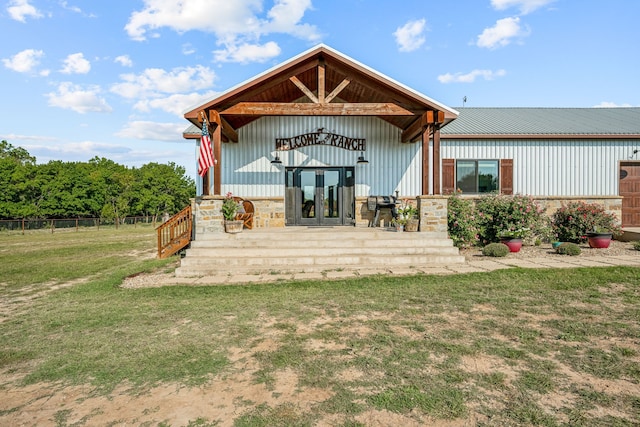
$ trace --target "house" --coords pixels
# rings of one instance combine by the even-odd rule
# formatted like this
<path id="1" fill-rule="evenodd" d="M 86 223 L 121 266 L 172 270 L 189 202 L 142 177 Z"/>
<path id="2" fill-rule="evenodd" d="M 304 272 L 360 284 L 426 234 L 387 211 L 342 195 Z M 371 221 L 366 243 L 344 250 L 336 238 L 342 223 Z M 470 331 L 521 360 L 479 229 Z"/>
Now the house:
<path id="1" fill-rule="evenodd" d="M 184 113 L 191 125 L 183 135 L 199 144 L 203 116 L 208 119 L 216 165 L 199 181 L 194 207 L 195 235 L 223 230 L 220 206 L 226 192 L 249 199 L 255 204 L 255 227 L 318 226 L 369 226 L 374 213 L 368 197 L 396 195 L 420 206 L 422 232 L 446 233 L 447 194 L 459 189 L 471 196 L 493 191 L 509 194 L 519 193 L 532 195 L 553 209 L 565 201 L 577 199 L 600 203 L 620 216 L 624 226 L 640 226 L 640 108 L 591 109 L 535 108 L 451 108 L 398 82 L 325 45 L 318 45 Z"/>

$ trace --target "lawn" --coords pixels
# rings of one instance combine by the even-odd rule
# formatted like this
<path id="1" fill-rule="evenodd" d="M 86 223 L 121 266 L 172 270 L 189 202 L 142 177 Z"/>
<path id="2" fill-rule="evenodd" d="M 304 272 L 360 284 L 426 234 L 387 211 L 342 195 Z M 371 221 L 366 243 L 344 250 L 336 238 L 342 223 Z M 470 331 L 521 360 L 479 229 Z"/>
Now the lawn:
<path id="1" fill-rule="evenodd" d="M 0 425 L 286 426 L 449 425 L 637 426 L 640 415 L 640 269 L 627 267 L 548 270 L 509 269 L 494 272 L 447 276 L 370 277 L 337 281 L 282 282 L 276 284 L 125 289 L 118 286 L 126 276 L 145 271 L 174 268 L 177 260 L 155 260 L 155 238 L 152 228 L 54 233 L 0 234 Z"/>

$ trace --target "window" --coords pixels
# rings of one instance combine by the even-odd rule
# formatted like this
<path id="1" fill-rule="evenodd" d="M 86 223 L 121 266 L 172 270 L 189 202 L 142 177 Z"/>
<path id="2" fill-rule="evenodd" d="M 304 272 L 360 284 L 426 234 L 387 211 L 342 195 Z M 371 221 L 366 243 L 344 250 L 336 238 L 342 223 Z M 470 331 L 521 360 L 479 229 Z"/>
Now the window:
<path id="1" fill-rule="evenodd" d="M 499 190 L 499 160 L 456 160 L 456 188 L 460 189 L 464 193 L 485 193 Z"/>

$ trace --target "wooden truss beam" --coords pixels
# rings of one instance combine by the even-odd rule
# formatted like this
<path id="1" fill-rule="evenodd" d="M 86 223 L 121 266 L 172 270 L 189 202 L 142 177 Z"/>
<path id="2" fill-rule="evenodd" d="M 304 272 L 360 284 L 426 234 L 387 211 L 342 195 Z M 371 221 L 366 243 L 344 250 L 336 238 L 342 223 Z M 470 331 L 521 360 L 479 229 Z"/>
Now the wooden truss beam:
<path id="1" fill-rule="evenodd" d="M 333 103 L 329 104 L 301 103 L 281 103 L 259 102 L 241 102 L 219 113 L 223 115 L 273 116 L 304 116 L 308 115 L 329 116 L 413 116 L 414 113 L 395 104 L 391 103 Z"/>
<path id="2" fill-rule="evenodd" d="M 219 112 L 215 110 L 210 110 L 209 115 L 209 119 L 210 123 L 214 123 L 222 128 L 222 134 L 231 141 L 235 143 L 239 141 L 238 133 L 224 118 L 220 116 Z"/>
<path id="3" fill-rule="evenodd" d="M 325 71 L 325 65 L 324 60 L 321 60 L 317 71 L 318 97 L 318 101 L 321 105 L 325 103 L 326 88 Z"/>
<path id="4" fill-rule="evenodd" d="M 320 103 L 320 102 L 317 96 L 300 81 L 296 76 L 293 76 L 288 79 L 292 82 L 314 103 Z"/>
<path id="5" fill-rule="evenodd" d="M 350 80 L 345 78 L 330 94 L 326 96 L 325 101 L 326 103 L 330 103 L 333 99 L 337 97 L 342 90 L 348 85 L 349 85 L 351 81 Z"/>
<path id="6" fill-rule="evenodd" d="M 430 110 L 421 115 L 408 126 L 401 134 L 401 142 L 405 143 L 414 141 L 420 137 L 427 126 L 432 125 L 440 124 L 444 123 L 445 115 L 443 111 L 436 111 Z"/>
<path id="7" fill-rule="evenodd" d="M 410 142 L 414 140 L 419 137 L 421 137 L 424 129 L 427 125 L 427 120 L 426 113 L 424 113 L 415 120 L 402 132 L 401 137 L 401 142 L 405 143 Z"/>

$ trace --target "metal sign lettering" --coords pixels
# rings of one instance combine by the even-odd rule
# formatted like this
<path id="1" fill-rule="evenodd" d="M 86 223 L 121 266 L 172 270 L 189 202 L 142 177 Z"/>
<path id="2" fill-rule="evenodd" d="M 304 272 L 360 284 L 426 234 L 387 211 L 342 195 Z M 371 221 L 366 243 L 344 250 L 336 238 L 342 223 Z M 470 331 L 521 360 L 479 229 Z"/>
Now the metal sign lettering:
<path id="1" fill-rule="evenodd" d="M 312 132 L 288 138 L 276 138 L 276 150 L 283 151 L 293 150 L 303 147 L 317 145 L 325 145 L 345 149 L 351 151 L 366 151 L 366 139 L 362 138 L 353 138 L 328 132 L 323 128 L 319 128 L 316 132 Z"/>

